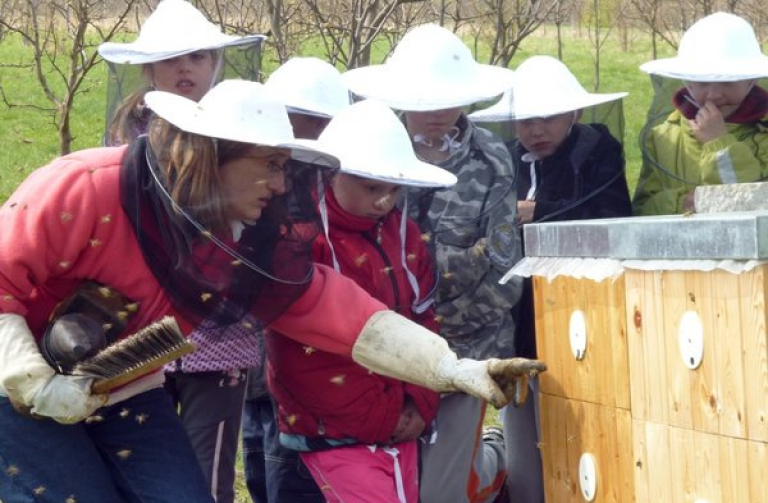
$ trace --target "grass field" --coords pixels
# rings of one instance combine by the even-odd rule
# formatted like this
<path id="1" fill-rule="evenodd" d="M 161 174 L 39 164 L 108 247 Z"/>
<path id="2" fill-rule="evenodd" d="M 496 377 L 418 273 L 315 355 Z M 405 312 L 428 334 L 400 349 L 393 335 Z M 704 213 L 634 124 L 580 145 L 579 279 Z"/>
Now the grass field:
<path id="1" fill-rule="evenodd" d="M 0 160 L 0 201 L 4 200 L 11 191 L 30 171 L 58 155 L 58 142 L 56 130 L 50 113 L 35 107 L 50 107 L 42 93 L 31 68 L 20 68 L 0 65 L 0 83 L 9 101 L 17 106 L 8 108 L 0 103 L 0 141 L 2 156 Z M 636 31 L 630 39 L 629 51 L 622 51 L 618 41 L 611 39 L 604 45 L 601 55 L 602 66 L 600 92 L 629 91 L 629 96 L 623 101 L 626 125 L 624 142 L 627 160 L 627 177 L 632 189 L 636 181 L 640 160 L 637 139 L 651 99 L 651 86 L 647 75 L 638 70 L 638 65 L 651 58 L 649 37 Z M 101 64 L 90 74 L 85 86 L 87 91 L 77 97 L 73 118 L 74 149 L 82 149 L 99 145 L 104 126 L 106 65 Z M 563 59 L 589 91 L 592 87 L 594 68 L 591 45 L 588 38 L 575 36 L 570 30 L 565 30 Z M 542 28 L 534 35 L 524 40 L 512 63 L 513 68 L 526 58 L 535 54 L 557 55 L 554 29 Z M 5 65 L 23 64 L 31 58 L 28 50 L 15 39 L 8 36 L 0 45 L 0 61 Z M 267 74 L 274 69 L 273 59 L 267 53 L 264 58 L 264 69 Z"/>

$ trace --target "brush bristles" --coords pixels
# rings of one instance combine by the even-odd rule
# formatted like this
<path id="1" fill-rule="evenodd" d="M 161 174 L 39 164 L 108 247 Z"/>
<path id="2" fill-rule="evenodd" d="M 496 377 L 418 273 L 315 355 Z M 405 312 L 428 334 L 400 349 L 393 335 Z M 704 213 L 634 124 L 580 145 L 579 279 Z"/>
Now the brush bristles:
<path id="1" fill-rule="evenodd" d="M 95 378 L 93 392 L 102 393 L 136 378 L 194 350 L 195 344 L 184 338 L 174 318 L 166 317 L 121 340 L 117 341 L 92 357 L 76 365 L 72 373 Z"/>

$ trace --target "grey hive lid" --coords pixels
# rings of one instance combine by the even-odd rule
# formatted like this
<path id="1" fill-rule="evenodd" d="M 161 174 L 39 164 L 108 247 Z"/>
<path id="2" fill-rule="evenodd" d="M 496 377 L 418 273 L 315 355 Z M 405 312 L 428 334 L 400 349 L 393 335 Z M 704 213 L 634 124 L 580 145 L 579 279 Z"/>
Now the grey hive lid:
<path id="1" fill-rule="evenodd" d="M 768 259 L 768 211 L 732 213 L 658 216 L 652 217 L 636 217 L 529 224 L 524 227 L 525 255 L 529 257 L 585 257 L 646 260 L 663 259 L 704 259 L 759 260 Z"/>

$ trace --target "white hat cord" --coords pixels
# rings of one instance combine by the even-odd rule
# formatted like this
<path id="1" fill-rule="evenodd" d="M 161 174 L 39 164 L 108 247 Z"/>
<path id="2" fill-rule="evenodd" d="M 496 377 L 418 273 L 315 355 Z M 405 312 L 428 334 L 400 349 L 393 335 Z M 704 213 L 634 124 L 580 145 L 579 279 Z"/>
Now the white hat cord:
<path id="1" fill-rule="evenodd" d="M 534 201 L 536 192 L 538 187 L 537 186 L 536 163 L 540 160 L 539 156 L 531 152 L 527 152 L 521 156 L 523 162 L 529 163 L 530 174 L 531 182 L 531 186 L 527 192 L 525 200 L 530 201 Z"/>
<path id="2" fill-rule="evenodd" d="M 438 147 L 438 151 L 443 152 L 448 152 L 451 154 L 455 152 L 461 148 L 462 142 L 456 139 L 461 132 L 459 128 L 454 126 L 449 132 L 444 134 L 440 139 L 442 141 L 442 145 Z M 412 139 L 414 143 L 418 143 L 430 147 L 434 147 L 434 142 L 432 138 L 430 138 L 423 134 L 419 133 L 419 134 L 414 135 Z"/>
<path id="3" fill-rule="evenodd" d="M 329 228 L 330 227 L 326 200 L 325 189 L 320 173 L 318 173 L 317 180 L 318 206 L 324 233 L 327 242 L 331 253 L 333 269 L 337 272 L 341 272 L 339 263 L 334 249 L 332 240 L 330 239 Z"/>

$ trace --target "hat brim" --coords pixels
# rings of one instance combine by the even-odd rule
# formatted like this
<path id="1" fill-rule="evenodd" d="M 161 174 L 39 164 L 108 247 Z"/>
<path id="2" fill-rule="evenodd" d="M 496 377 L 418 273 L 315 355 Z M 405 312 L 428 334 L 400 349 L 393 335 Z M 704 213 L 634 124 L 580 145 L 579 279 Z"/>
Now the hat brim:
<path id="1" fill-rule="evenodd" d="M 381 171 L 377 173 L 362 169 L 358 169 L 353 166 L 341 166 L 340 172 L 364 178 L 403 186 L 427 188 L 443 188 L 453 186 L 458 182 L 455 175 L 443 169 L 415 159 L 412 164 L 392 166 L 377 166 Z M 375 162 L 375 160 L 368 160 L 368 162 Z"/>
<path id="2" fill-rule="evenodd" d="M 628 92 L 619 92 L 617 93 L 586 93 L 580 96 L 560 102 L 554 101 L 547 102 L 540 100 L 526 100 L 518 106 L 510 107 L 502 104 L 503 101 L 487 109 L 475 112 L 469 115 L 470 119 L 476 122 L 498 122 L 529 119 L 533 118 L 554 116 L 587 108 L 627 97 Z"/>
<path id="3" fill-rule="evenodd" d="M 680 80 L 706 82 L 728 82 L 768 77 L 768 57 L 753 58 L 748 60 L 730 60 L 705 62 L 706 64 L 677 57 L 673 57 L 650 61 L 640 65 L 640 69 L 647 73 Z"/>
<path id="4" fill-rule="evenodd" d="M 335 110 L 332 114 L 330 110 L 322 111 L 318 111 L 308 108 L 303 107 L 301 103 L 297 102 L 293 102 L 295 104 L 286 104 L 286 108 L 289 114 L 296 114 L 309 116 L 324 119 L 331 120 L 335 112 Z M 304 104 L 310 106 L 312 105 Z"/>
<path id="5" fill-rule="evenodd" d="M 332 154 L 327 152 L 314 140 L 295 139 L 288 141 L 284 138 L 272 137 L 265 134 L 251 134 L 242 128 L 227 123 L 223 124 L 219 122 L 211 120 L 197 103 L 181 96 L 165 92 L 152 92 L 145 96 L 146 103 L 153 112 L 176 127 L 184 131 L 202 136 L 289 150 L 291 159 L 327 167 L 336 168 L 340 165 L 338 158 Z"/>
<path id="6" fill-rule="evenodd" d="M 214 40 L 202 40 L 197 44 L 184 47 L 160 51 L 155 47 L 150 47 L 140 42 L 125 43 L 105 42 L 99 46 L 98 51 L 101 57 L 110 62 L 120 64 L 147 64 L 165 60 L 203 50 L 216 50 L 231 47 L 251 45 L 261 42 L 267 38 L 263 35 L 253 35 L 238 37 L 222 34 Z"/>
<path id="7" fill-rule="evenodd" d="M 438 82 L 425 79 L 415 79 L 413 75 L 402 75 L 385 64 L 381 64 L 351 70 L 342 74 L 342 79 L 349 89 L 355 94 L 385 102 L 392 108 L 405 111 L 430 111 L 461 107 L 492 99 L 512 87 L 514 75 L 513 71 L 506 68 L 482 64 L 477 64 L 472 76 L 459 82 Z"/>

